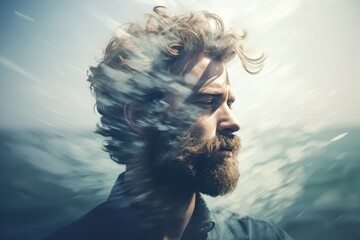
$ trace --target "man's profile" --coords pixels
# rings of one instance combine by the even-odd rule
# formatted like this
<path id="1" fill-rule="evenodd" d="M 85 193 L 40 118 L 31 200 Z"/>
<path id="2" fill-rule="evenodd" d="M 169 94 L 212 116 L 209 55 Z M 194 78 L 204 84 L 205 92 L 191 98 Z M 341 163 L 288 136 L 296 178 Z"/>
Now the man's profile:
<path id="1" fill-rule="evenodd" d="M 101 121 L 96 131 L 107 138 L 105 148 L 115 162 L 126 165 L 126 171 L 119 176 L 107 200 L 78 220 L 49 236 L 48 239 L 291 239 L 283 230 L 268 222 L 247 217 L 239 217 L 235 214 L 227 214 L 212 213 L 207 207 L 200 194 L 204 194 L 215 197 L 231 193 L 236 186 L 240 175 L 236 158 L 240 148 L 240 138 L 235 134 L 241 127 L 234 116 L 231 109 L 235 98 L 225 66 L 232 59 L 237 55 L 246 71 L 254 73 L 260 70 L 264 57 L 253 59 L 244 54 L 243 45 L 246 35 L 241 35 L 225 28 L 221 18 L 214 14 L 203 11 L 176 15 L 163 7 L 155 7 L 152 13 L 146 15 L 144 22 L 134 22 L 124 25 L 122 29 L 108 44 L 103 58 L 97 66 L 90 68 L 89 81 L 96 99 L 96 107 L 101 116 Z"/>

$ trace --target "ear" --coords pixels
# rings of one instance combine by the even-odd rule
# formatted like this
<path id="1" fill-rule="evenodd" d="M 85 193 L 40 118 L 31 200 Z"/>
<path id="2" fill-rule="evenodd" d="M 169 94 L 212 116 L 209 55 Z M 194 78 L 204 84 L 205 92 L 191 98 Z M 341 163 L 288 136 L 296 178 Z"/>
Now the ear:
<path id="1" fill-rule="evenodd" d="M 144 126 L 140 125 L 141 120 L 145 117 L 145 112 L 143 108 L 137 104 L 133 102 L 128 102 L 124 104 L 123 111 L 124 117 L 127 123 L 130 127 L 132 129 L 139 134 L 142 134 Z"/>

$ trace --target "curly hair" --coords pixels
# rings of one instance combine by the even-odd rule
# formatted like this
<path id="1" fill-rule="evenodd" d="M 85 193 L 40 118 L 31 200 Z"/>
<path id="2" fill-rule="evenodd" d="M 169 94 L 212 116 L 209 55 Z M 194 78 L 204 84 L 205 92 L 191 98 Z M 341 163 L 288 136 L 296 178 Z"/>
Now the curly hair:
<path id="1" fill-rule="evenodd" d="M 104 142 L 104 150 L 109 152 L 111 159 L 120 164 L 126 164 L 136 150 L 142 143 L 137 133 L 130 129 L 123 115 L 123 106 L 128 102 L 138 102 L 153 110 L 154 116 L 165 109 L 164 104 L 161 100 L 164 95 L 164 91 L 180 91 L 178 86 L 169 88 L 174 81 L 179 81 L 184 74 L 178 69 L 183 68 L 185 63 L 184 59 L 191 58 L 207 57 L 211 59 L 225 63 L 233 59 L 235 55 L 239 57 L 244 69 L 250 73 L 256 73 L 261 70 L 264 59 L 263 54 L 258 58 L 251 58 L 246 55 L 243 49 L 243 44 L 247 36 L 246 32 L 238 34 L 231 30 L 226 30 L 220 17 L 215 14 L 204 11 L 186 13 L 177 15 L 171 13 L 166 7 L 156 6 L 152 13 L 144 14 L 144 21 L 125 23 L 110 41 L 105 50 L 104 56 L 96 67 L 90 67 L 87 80 L 91 83 L 90 87 L 96 99 L 96 107 L 101 116 L 101 123 L 97 125 L 97 132 L 108 139 Z"/>

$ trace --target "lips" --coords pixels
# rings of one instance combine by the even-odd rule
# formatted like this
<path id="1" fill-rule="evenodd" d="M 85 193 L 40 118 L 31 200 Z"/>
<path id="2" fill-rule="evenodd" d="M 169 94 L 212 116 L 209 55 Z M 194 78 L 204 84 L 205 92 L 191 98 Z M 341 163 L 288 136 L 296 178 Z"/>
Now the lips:
<path id="1" fill-rule="evenodd" d="M 223 148 L 216 152 L 216 155 L 219 155 L 219 157 L 224 158 L 232 158 L 233 156 L 233 152 L 231 150 L 227 149 L 225 149 Z"/>

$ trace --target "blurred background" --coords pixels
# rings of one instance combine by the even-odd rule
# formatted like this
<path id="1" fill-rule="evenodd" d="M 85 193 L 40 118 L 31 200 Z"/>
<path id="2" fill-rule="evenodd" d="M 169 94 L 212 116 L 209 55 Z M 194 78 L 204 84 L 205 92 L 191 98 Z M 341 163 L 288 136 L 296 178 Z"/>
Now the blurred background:
<path id="1" fill-rule="evenodd" d="M 93 133 L 98 117 L 86 78 L 86 71 L 100 59 L 107 43 L 121 23 L 134 20 L 157 5 L 164 5 L 176 12 L 191 10 L 207 10 L 219 14 L 227 25 L 239 31 L 247 31 L 249 36 L 246 48 L 253 57 L 265 52 L 267 59 L 263 71 L 257 75 L 248 75 L 242 68 L 237 59 L 228 64 L 230 78 L 237 96 L 234 111 L 241 123 L 240 135 L 244 144 L 240 156 L 241 180 L 234 194 L 219 198 L 206 198 L 212 208 L 232 210 L 240 214 L 264 218 L 278 224 L 296 239 L 360 239 L 360 108 L 356 107 L 360 102 L 360 68 L 358 60 L 360 53 L 360 2 L 355 0 L 317 0 L 313 1 L 295 0 L 290 1 L 278 0 L 186 1 L 115 0 L 97 1 L 50 1 L 0 0 L 0 239 L 38 239 L 77 218 L 105 200 L 117 176 L 124 168 L 112 162 L 101 149 L 103 139 Z"/>

